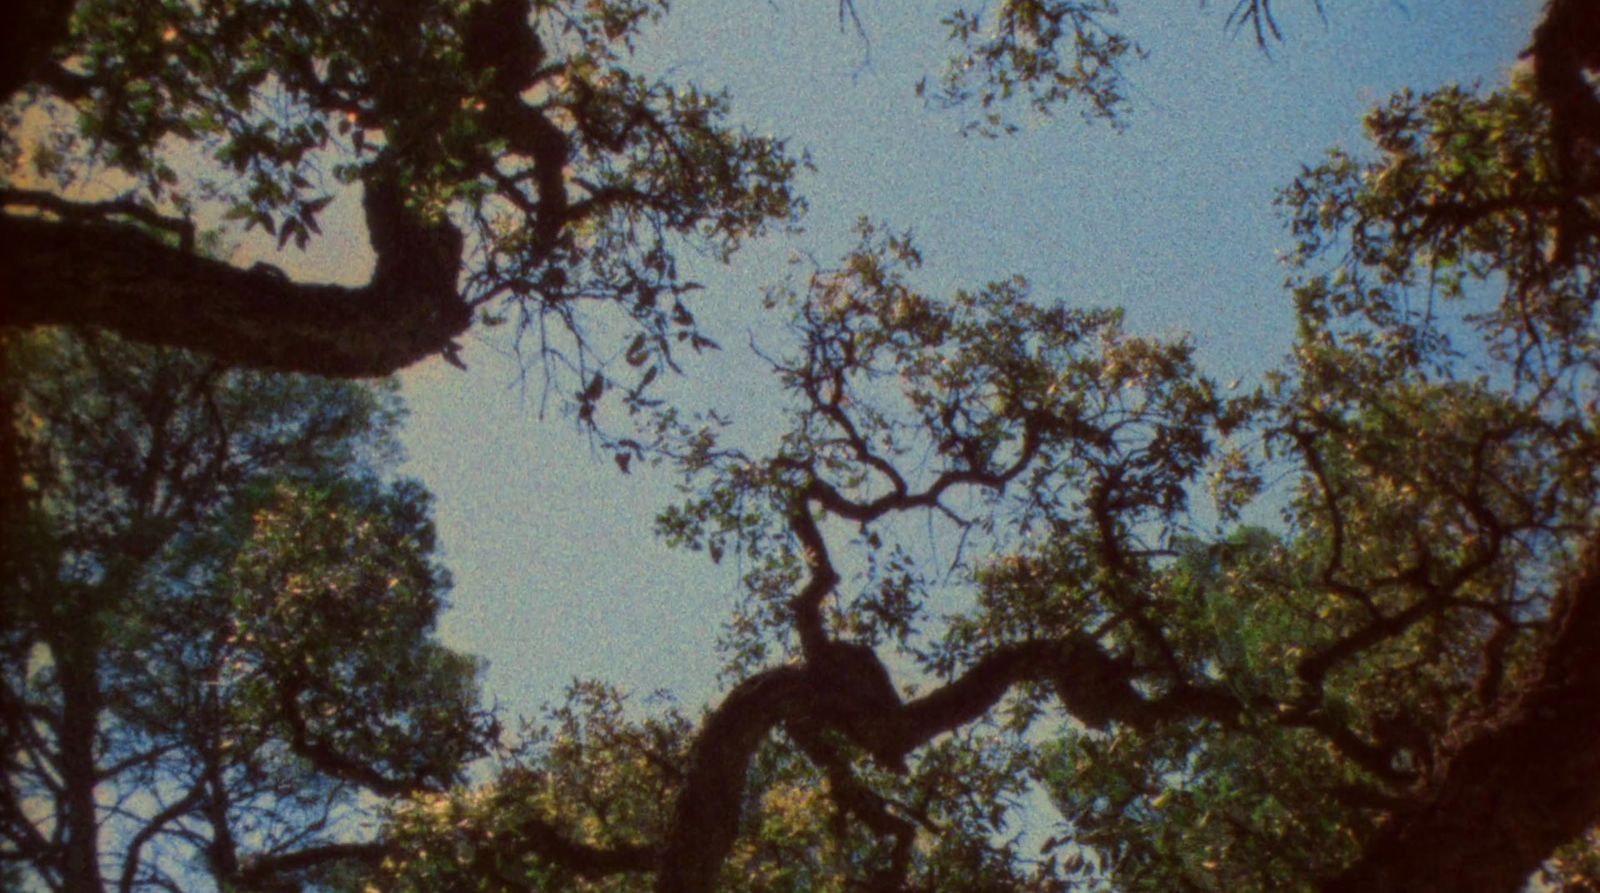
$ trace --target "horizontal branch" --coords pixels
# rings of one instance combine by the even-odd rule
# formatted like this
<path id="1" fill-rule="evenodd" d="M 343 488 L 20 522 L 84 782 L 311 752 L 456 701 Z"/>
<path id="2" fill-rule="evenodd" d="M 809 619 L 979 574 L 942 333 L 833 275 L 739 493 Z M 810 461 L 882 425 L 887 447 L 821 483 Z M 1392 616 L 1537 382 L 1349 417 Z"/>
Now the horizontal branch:
<path id="1" fill-rule="evenodd" d="M 134 224 L 87 218 L 97 206 L 84 206 L 85 214 L 50 207 L 51 214 L 0 214 L 0 245 L 8 281 L 6 301 L 0 302 L 0 326 L 87 326 L 109 330 L 133 340 L 205 352 L 230 366 L 268 368 L 338 377 L 384 376 L 448 348 L 471 322 L 471 311 L 456 287 L 461 259 L 461 237 L 448 223 L 430 224 L 416 220 L 395 190 L 369 181 L 365 209 L 378 267 L 368 285 L 358 288 L 297 282 L 264 263 L 247 270 L 194 254 Z"/>
<path id="2" fill-rule="evenodd" d="M 367 763 L 349 757 L 325 741 L 313 737 L 298 704 L 300 689 L 286 685 L 280 688 L 277 699 L 280 714 L 289 731 L 287 743 L 291 751 L 306 760 L 317 769 L 335 778 L 356 783 L 383 797 L 400 798 L 420 792 L 437 790 L 439 786 L 422 777 L 404 778 L 391 778 Z"/>
<path id="3" fill-rule="evenodd" d="M 377 865 L 392 849 L 381 842 L 363 843 L 334 843 L 281 853 L 255 855 L 245 858 L 241 870 L 229 881 L 248 889 L 271 880 L 276 876 L 315 868 L 339 862 L 358 862 L 369 865 Z"/>
<path id="4" fill-rule="evenodd" d="M 1065 710 L 1087 726 L 1101 728 L 1114 721 L 1145 730 L 1160 722 L 1187 719 L 1209 719 L 1225 723 L 1235 722 L 1243 706 L 1230 694 L 1182 684 L 1158 698 L 1147 698 L 1134 687 L 1135 669 L 1130 663 L 1112 656 L 1089 637 L 1080 635 L 1060 640 L 1038 640 L 1003 646 L 980 660 L 959 678 L 907 704 L 901 714 L 890 719 L 896 726 L 896 743 L 906 754 L 945 733 L 981 718 L 1015 685 L 1027 682 L 1051 682 Z"/>

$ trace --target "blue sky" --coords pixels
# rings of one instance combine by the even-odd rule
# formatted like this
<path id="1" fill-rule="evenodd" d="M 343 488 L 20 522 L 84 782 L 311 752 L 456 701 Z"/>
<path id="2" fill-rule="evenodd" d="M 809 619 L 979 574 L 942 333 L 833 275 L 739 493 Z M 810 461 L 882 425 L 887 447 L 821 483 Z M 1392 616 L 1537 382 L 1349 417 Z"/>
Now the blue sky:
<path id="1" fill-rule="evenodd" d="M 727 266 L 697 259 L 686 269 L 707 286 L 694 310 L 725 350 L 686 363 L 687 379 L 673 386 L 731 412 L 747 429 L 759 427 L 766 399 L 748 343 L 772 327 L 759 308 L 762 287 L 781 278 L 795 251 L 829 262 L 851 244 L 850 226 L 862 214 L 912 232 L 927 261 L 917 284 L 932 295 L 1022 273 L 1039 299 L 1125 307 L 1131 328 L 1146 333 L 1192 333 L 1203 366 L 1217 379 L 1254 378 L 1275 364 L 1288 345 L 1293 323 L 1278 256 L 1289 241 L 1271 202 L 1276 190 L 1333 146 L 1359 147 L 1363 111 L 1400 88 L 1501 81 L 1526 40 L 1539 5 L 1531 0 L 1327 0 L 1325 24 L 1305 1 L 1278 0 L 1287 40 L 1266 56 L 1222 26 L 1232 1 L 1131 4 L 1123 19 L 1151 56 L 1131 64 L 1131 127 L 1122 134 L 1064 113 L 1002 141 L 959 137 L 956 116 L 923 106 L 911 86 L 943 63 L 939 4 L 856 0 L 868 38 L 839 29 L 833 0 L 686 1 L 640 45 L 639 65 L 671 79 L 731 90 L 737 121 L 810 150 L 817 167 L 799 183 L 810 204 L 803 234 L 752 244 Z M 693 710 L 717 694 L 714 642 L 734 599 L 735 575 L 697 555 L 670 551 L 652 537 L 652 516 L 675 495 L 671 476 L 646 468 L 625 477 L 553 406 L 541 419 L 537 379 L 520 386 L 516 365 L 492 339 L 467 346 L 468 374 L 433 360 L 401 377 L 412 415 L 403 437 L 410 457 L 404 469 L 434 490 L 445 558 L 458 583 L 442 631 L 451 645 L 489 659 L 488 691 L 510 713 L 531 714 L 577 677 L 609 680 L 639 695 L 665 687 Z M 295 270 L 361 282 L 362 244 L 328 240 Z"/>

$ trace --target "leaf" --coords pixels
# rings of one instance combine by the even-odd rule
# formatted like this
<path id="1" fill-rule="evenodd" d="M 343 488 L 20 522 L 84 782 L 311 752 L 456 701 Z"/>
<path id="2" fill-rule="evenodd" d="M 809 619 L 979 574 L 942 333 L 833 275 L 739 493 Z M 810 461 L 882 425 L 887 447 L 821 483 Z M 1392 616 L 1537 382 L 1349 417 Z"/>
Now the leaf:
<path id="1" fill-rule="evenodd" d="M 279 251 L 283 250 L 290 238 L 301 232 L 301 228 L 297 219 L 293 218 L 288 218 L 279 232 L 277 240 L 277 247 Z M 298 246 L 303 248 L 303 233 L 297 241 Z"/>

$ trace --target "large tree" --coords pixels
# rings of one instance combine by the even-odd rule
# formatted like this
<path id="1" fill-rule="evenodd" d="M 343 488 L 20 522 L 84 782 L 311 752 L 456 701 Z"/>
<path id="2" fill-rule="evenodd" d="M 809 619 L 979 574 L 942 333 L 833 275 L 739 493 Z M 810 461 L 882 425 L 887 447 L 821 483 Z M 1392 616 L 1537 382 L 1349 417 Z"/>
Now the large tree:
<path id="1" fill-rule="evenodd" d="M 612 691 L 587 685 L 488 784 L 420 795 L 394 810 L 370 884 L 401 889 L 1138 889 L 1517 890 L 1541 866 L 1573 890 L 1595 882 L 1588 835 L 1600 820 L 1600 555 L 1595 321 L 1600 104 L 1592 85 L 1600 25 L 1593 1 L 1553 0 L 1529 45 L 1529 69 L 1499 91 L 1400 95 L 1370 117 L 1370 155 L 1333 154 L 1283 193 L 1299 244 L 1293 288 L 1300 328 L 1292 360 L 1258 388 L 1228 393 L 1195 370 L 1188 343 L 1130 336 L 1115 313 L 1058 305 L 1011 279 L 936 298 L 917 290 L 915 247 L 876 226 L 842 262 L 772 294 L 792 336 L 771 362 L 792 403 L 780 441 L 757 452 L 665 412 L 646 451 L 684 472 L 689 498 L 660 517 L 664 537 L 742 566 L 747 595 L 731 627 L 730 690 L 705 716 L 631 720 Z M 75 105 L 83 123 L 58 132 L 66 155 L 93 150 L 159 199 L 215 194 L 284 240 L 313 236 L 318 205 L 299 171 L 320 151 L 342 151 L 348 177 L 361 181 L 378 267 L 366 290 L 329 289 L 193 259 L 186 228 L 133 201 L 74 204 L 34 189 L 8 192 L 7 241 L 31 252 L 13 324 L 76 320 L 209 349 L 228 362 L 371 373 L 445 347 L 484 302 L 509 294 L 515 308 L 572 321 L 573 298 L 607 297 L 642 326 L 624 357 L 648 379 L 675 336 L 696 343 L 664 232 L 712 234 L 724 246 L 795 209 L 781 147 L 722 130 L 719 103 L 638 83 L 615 55 L 653 5 L 498 3 L 181 5 L 141 18 L 112 3 L 45 7 L 26 25 L 45 37 L 16 69 L 26 95 Z M 1114 117 L 1127 41 L 1104 2 L 1013 0 L 947 20 L 963 53 L 934 96 L 980 109 L 972 127 L 1001 134 L 1012 97 L 1045 111 L 1072 97 Z M 1013 840 L 1007 803 L 1037 783 L 1063 815 L 1037 859 Z M 226 177 L 195 192 L 161 161 L 163 137 L 208 145 Z M 1266 530 L 1237 522 L 1266 477 L 1293 482 L 1282 525 Z M 925 519 L 961 546 L 955 566 L 929 567 L 907 526 Z M 1276 28 L 1269 4 L 1243 0 L 1234 15 L 1266 40 Z M 229 50 L 220 60 L 179 55 L 199 38 Z M 1190 507 L 1209 481 L 1214 512 Z M 578 396 L 591 404 L 606 384 L 595 377 Z"/>
<path id="2" fill-rule="evenodd" d="M 427 493 L 413 482 L 384 480 L 399 414 L 393 388 L 237 371 L 180 351 L 131 345 L 109 337 L 49 333 L 5 339 L 3 363 L 20 453 L 24 511 L 4 532 L 8 567 L 0 677 L 5 719 L 0 855 L 21 884 L 74 893 L 192 888 L 209 875 L 220 890 L 269 881 L 376 854 L 353 836 L 351 824 L 372 799 L 447 787 L 493 744 L 494 723 L 476 705 L 476 662 L 442 648 L 430 635 L 450 581 L 436 563 Z"/>

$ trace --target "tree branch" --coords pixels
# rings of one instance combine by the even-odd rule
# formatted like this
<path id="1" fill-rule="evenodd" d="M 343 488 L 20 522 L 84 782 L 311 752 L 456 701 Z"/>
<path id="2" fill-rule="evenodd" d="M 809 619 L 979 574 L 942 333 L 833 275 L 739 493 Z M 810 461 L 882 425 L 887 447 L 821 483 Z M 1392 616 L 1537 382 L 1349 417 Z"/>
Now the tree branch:
<path id="1" fill-rule="evenodd" d="M 736 838 L 749 765 L 756 749 L 773 727 L 786 718 L 799 715 L 817 695 L 804 668 L 782 667 L 759 673 L 737 686 L 707 719 L 691 751 L 685 783 L 679 793 L 655 888 L 658 893 L 704 893 L 711 890 L 721 867 Z"/>
<path id="2" fill-rule="evenodd" d="M 617 874 L 653 871 L 657 869 L 661 858 L 656 848 L 638 845 L 619 845 L 602 848 L 575 842 L 565 836 L 556 827 L 541 821 L 530 819 L 518 825 L 515 840 L 529 851 L 565 869 L 587 877 L 602 877 Z"/>
<path id="3" fill-rule="evenodd" d="M 51 68 L 50 57 L 56 46 L 68 38 L 70 20 L 76 0 L 36 0 L 36 2 L 0 4 L 0 99 L 9 100 L 20 90 L 38 77 L 43 70 Z"/>
<path id="4" fill-rule="evenodd" d="M 168 824 L 194 811 L 200 804 L 204 795 L 204 784 L 197 781 L 183 797 L 168 805 L 154 815 L 133 835 L 126 848 L 118 886 L 119 893 L 131 893 L 137 881 L 144 846 L 157 835 L 161 833 Z"/>
<path id="5" fill-rule="evenodd" d="M 904 705 L 886 704 L 874 685 L 844 684 L 838 669 L 828 664 L 779 667 L 759 673 L 737 686 L 710 714 L 691 751 L 689 772 L 679 793 L 668 841 L 660 856 L 656 893 L 704 893 L 711 889 L 736 837 L 749 766 L 758 745 L 778 724 L 793 724 L 803 737 L 834 729 L 884 763 L 895 763 L 938 736 L 983 717 L 1013 685 L 1030 681 L 1050 681 L 1067 710 L 1087 725 L 1102 727 L 1113 720 L 1146 729 L 1160 722 L 1197 718 L 1233 723 L 1242 707 L 1232 695 L 1181 684 L 1159 698 L 1146 698 L 1134 688 L 1135 667 L 1112 656 L 1086 635 L 1060 640 L 1041 640 L 1004 645 L 980 660 L 960 678 Z M 865 646 L 830 643 L 829 658 L 835 650 L 861 649 Z"/>
<path id="6" fill-rule="evenodd" d="M 240 870 L 229 880 L 246 888 L 260 885 L 278 875 L 301 871 L 337 862 L 352 861 L 375 865 L 391 852 L 391 846 L 381 842 L 363 843 L 336 843 L 316 846 L 284 853 L 260 854 L 243 858 Z"/>
<path id="7" fill-rule="evenodd" d="M 381 796 L 390 797 L 401 797 L 436 788 L 421 778 L 391 778 L 371 766 L 348 757 L 324 741 L 313 739 L 298 703 L 299 688 L 285 684 L 280 688 L 277 699 L 281 715 L 288 728 L 288 743 L 291 751 L 308 761 L 319 770 L 331 776 L 358 784 Z"/>
<path id="8" fill-rule="evenodd" d="M 191 253 L 135 226 L 106 221 L 97 206 L 40 208 L 51 215 L 0 214 L 0 246 L 9 281 L 7 301 L 0 302 L 0 326 L 83 325 L 111 330 L 132 339 L 205 352 L 232 366 L 262 367 L 338 377 L 387 375 L 447 348 L 470 324 L 472 312 L 455 285 L 461 261 L 461 236 L 450 224 L 421 221 L 406 206 L 399 190 L 374 173 L 366 184 L 366 217 L 378 264 L 369 284 L 360 288 L 294 282 L 265 264 L 246 270 Z"/>

